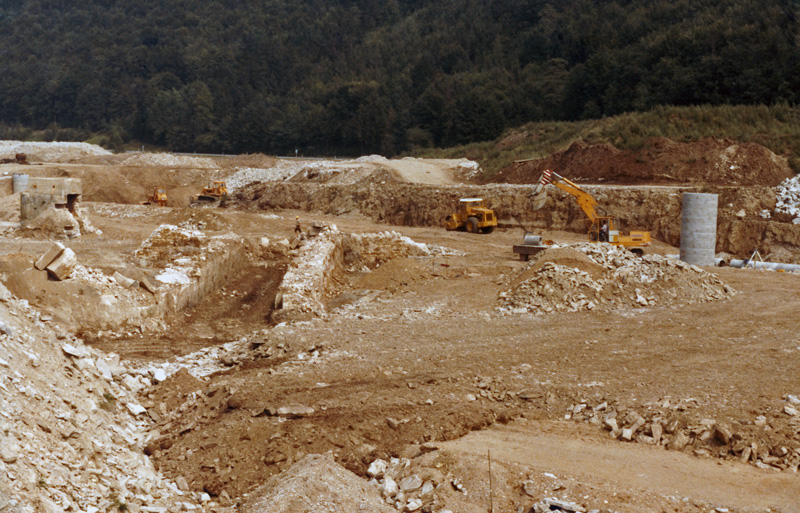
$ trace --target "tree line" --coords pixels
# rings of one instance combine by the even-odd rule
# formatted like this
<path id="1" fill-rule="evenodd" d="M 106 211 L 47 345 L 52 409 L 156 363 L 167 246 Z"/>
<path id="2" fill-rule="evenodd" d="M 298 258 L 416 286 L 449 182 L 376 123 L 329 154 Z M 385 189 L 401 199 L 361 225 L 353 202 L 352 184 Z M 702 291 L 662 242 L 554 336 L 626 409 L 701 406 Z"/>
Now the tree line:
<path id="1" fill-rule="evenodd" d="M 112 146 L 134 139 L 179 151 L 239 153 L 252 152 L 333 155 L 378 153 L 391 155 L 422 147 L 445 147 L 495 138 L 508 128 L 534 121 L 580 120 L 648 110 L 658 106 L 798 104 L 800 59 L 797 0 L 763 2 L 752 0 L 557 0 L 136 0 L 85 0 L 79 3 L 56 0 L 5 0 L 0 7 L 0 123 L 6 130 L 62 127 L 105 135 Z"/>

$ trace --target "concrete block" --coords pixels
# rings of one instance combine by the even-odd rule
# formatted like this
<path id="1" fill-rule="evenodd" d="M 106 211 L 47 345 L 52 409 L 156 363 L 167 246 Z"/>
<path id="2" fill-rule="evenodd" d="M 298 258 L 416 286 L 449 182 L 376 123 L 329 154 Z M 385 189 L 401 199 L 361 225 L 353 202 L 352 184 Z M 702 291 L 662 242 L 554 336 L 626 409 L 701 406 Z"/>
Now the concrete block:
<path id="1" fill-rule="evenodd" d="M 64 245 L 58 242 L 53 242 L 50 246 L 46 252 L 36 261 L 34 265 L 37 270 L 43 270 L 58 257 L 59 254 L 65 249 Z"/>
<path id="2" fill-rule="evenodd" d="M 75 254 L 70 248 L 64 248 L 63 251 L 45 268 L 49 273 L 59 281 L 68 278 L 71 274 L 77 262 Z"/>
<path id="3" fill-rule="evenodd" d="M 141 275 L 139 278 L 139 285 L 147 291 L 155 294 L 157 288 L 155 284 L 145 275 Z"/>
<path id="4" fill-rule="evenodd" d="M 126 277 L 120 273 L 115 271 L 112 277 L 118 284 L 124 288 L 131 288 L 137 281 Z"/>

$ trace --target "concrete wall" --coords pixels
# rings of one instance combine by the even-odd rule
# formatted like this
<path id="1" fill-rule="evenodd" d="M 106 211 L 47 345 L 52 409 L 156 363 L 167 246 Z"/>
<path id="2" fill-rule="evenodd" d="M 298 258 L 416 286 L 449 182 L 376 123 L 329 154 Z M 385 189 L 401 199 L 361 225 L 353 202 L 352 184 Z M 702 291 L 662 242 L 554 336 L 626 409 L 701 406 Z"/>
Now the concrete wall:
<path id="1" fill-rule="evenodd" d="M 58 208 L 66 208 L 72 212 L 82 193 L 81 179 L 71 178 L 54 178 L 32 177 L 25 175 L 13 175 L 13 193 L 20 193 L 20 222 L 24 227 L 26 222 L 34 218 L 51 206 Z"/>
<path id="2" fill-rule="evenodd" d="M 31 177 L 27 175 L 13 175 L 14 188 L 13 192 L 27 192 L 31 195 L 45 195 L 63 199 L 65 202 L 68 195 L 82 195 L 82 184 L 80 179 L 76 178 L 59 178 L 37 177 Z"/>
<path id="3" fill-rule="evenodd" d="M 197 267 L 199 277 L 190 284 L 169 286 L 169 288 L 159 292 L 158 299 L 157 311 L 150 313 L 161 316 L 191 307 L 199 303 L 209 294 L 226 285 L 230 278 L 243 272 L 248 260 L 243 242 L 231 241 L 226 246 L 226 250 L 206 253 L 201 265 Z"/>

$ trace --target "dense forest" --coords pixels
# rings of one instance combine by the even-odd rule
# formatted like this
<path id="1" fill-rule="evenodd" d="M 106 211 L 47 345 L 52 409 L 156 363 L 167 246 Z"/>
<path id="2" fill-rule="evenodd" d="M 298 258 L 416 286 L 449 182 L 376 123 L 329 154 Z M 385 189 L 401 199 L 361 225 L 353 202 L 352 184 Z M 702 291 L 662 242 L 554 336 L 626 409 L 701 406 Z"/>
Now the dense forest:
<path id="1" fill-rule="evenodd" d="M 328 154 L 394 154 L 422 147 L 443 147 L 496 138 L 507 128 L 533 121 L 580 120 L 651 109 L 661 105 L 796 105 L 800 99 L 800 36 L 797 0 L 760 1 L 750 0 L 289 0 L 111 0 L 4 0 L 0 5 L 0 127 L 7 133 L 54 127 L 70 128 L 77 133 L 104 133 L 113 146 L 133 139 L 178 151 Z"/>

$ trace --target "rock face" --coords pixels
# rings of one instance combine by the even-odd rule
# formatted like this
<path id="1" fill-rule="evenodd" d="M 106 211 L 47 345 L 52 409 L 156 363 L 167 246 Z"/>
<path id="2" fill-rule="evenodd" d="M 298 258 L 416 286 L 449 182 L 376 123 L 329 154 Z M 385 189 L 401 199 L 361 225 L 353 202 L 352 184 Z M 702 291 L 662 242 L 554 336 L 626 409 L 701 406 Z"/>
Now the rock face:
<path id="1" fill-rule="evenodd" d="M 585 215 L 571 195 L 557 189 L 549 191 L 545 206 L 536 211 L 531 196 L 532 185 L 501 184 L 440 186 L 399 183 L 386 178 L 351 184 L 317 184 L 282 182 L 270 182 L 245 186 L 235 195 L 240 206 L 266 209 L 296 209 L 334 214 L 357 213 L 379 221 L 408 226 L 442 226 L 442 220 L 453 211 L 459 198 L 479 196 L 484 198 L 497 214 L 502 226 L 518 228 L 520 223 L 529 230 L 543 229 L 562 230 L 585 233 Z M 789 218 L 780 223 L 773 214 L 777 205 L 775 188 L 760 185 L 732 188 L 687 185 L 666 188 L 660 187 L 617 188 L 600 186 L 583 186 L 610 215 L 618 215 L 622 231 L 647 230 L 656 239 L 679 247 L 681 219 L 681 196 L 683 192 L 705 192 L 719 194 L 719 208 L 716 252 L 726 252 L 746 259 L 757 247 L 762 255 L 775 255 L 774 260 L 797 264 L 800 251 L 800 225 L 792 224 Z M 744 208 L 745 218 L 736 216 Z"/>

